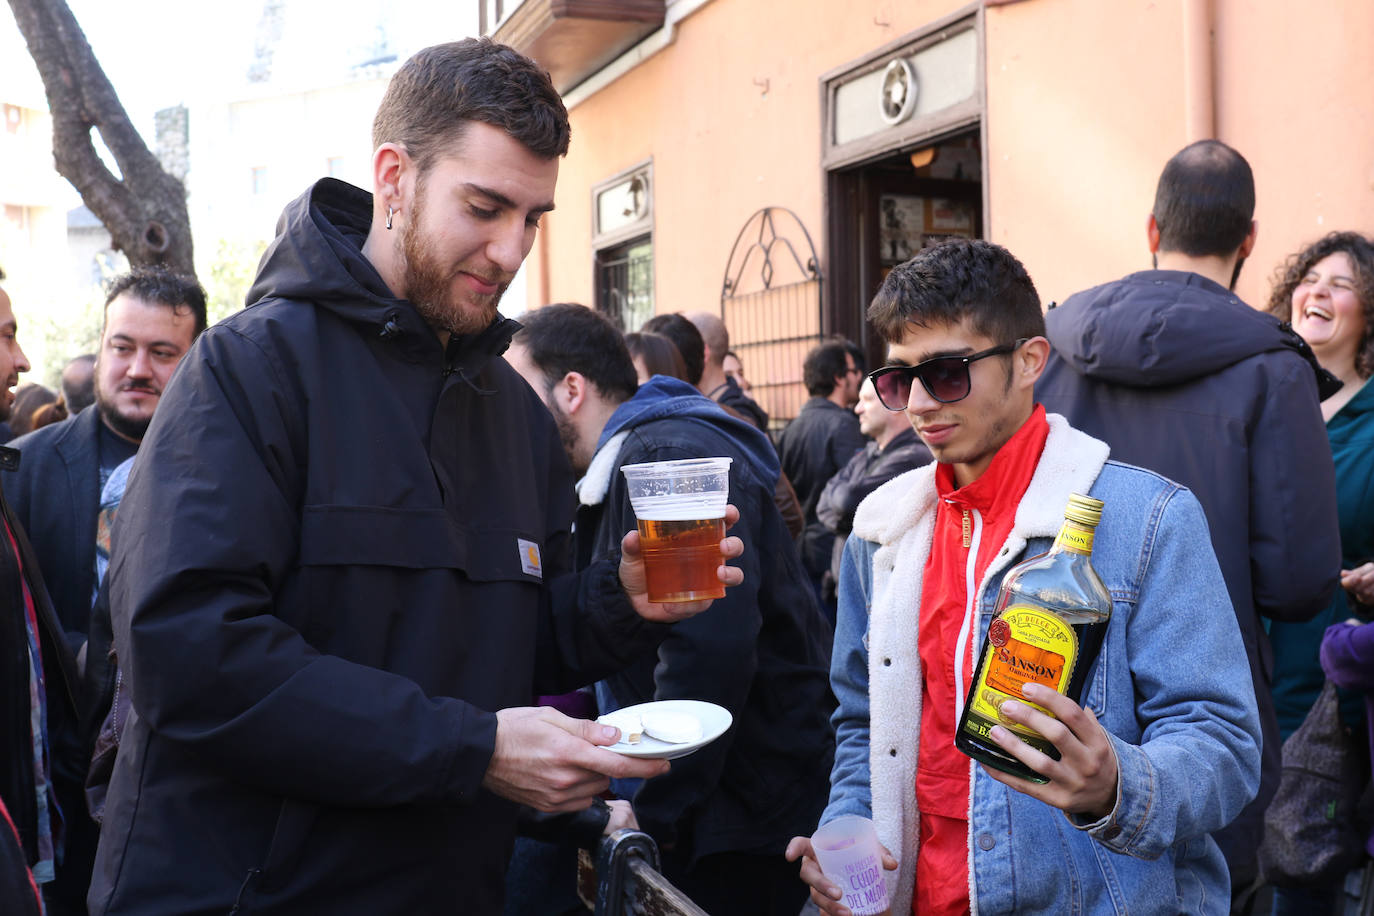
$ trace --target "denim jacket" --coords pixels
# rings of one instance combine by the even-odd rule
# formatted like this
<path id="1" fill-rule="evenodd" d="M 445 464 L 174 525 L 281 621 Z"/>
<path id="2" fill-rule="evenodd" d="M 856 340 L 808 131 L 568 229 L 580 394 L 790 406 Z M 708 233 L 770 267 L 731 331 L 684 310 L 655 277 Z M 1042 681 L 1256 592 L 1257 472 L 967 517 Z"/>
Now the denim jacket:
<path id="1" fill-rule="evenodd" d="M 1016 562 L 1048 550 L 1071 492 L 1088 493 L 1106 504 L 1094 539 L 1093 564 L 1113 596 L 1113 616 L 1083 699 L 1108 731 L 1119 769 L 1118 798 L 1109 816 L 1087 823 L 998 783 L 970 760 L 969 865 L 971 911 L 977 913 L 1227 913 L 1230 879 L 1220 851 L 1208 834 L 1230 821 L 1257 792 L 1260 733 L 1245 652 L 1200 506 L 1189 491 L 1151 472 L 1107 460 L 1108 448 L 1051 414 L 1049 438 L 1008 537 L 969 600 L 981 647 L 1002 578 Z M 900 861 L 891 912 L 910 913 L 919 833 L 914 785 L 920 724 L 922 678 L 917 650 L 918 605 L 936 508 L 933 464 L 893 479 L 861 504 L 843 562 L 831 679 L 839 705 L 834 717 L 837 742 L 830 801 L 821 822 L 849 813 L 874 817 L 880 838 Z M 975 519 L 973 556 L 982 521 Z"/>

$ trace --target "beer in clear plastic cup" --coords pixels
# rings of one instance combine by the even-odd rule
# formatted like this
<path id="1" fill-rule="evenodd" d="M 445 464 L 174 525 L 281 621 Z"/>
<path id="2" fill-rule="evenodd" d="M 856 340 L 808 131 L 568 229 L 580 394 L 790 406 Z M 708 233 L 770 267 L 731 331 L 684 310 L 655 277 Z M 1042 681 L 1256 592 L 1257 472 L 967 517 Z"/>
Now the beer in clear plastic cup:
<path id="1" fill-rule="evenodd" d="M 702 458 L 623 466 L 631 503 L 637 517 L 647 581 L 648 600 L 655 602 L 682 602 L 724 597 L 725 590 L 715 571 L 723 563 L 719 545 L 725 534 L 724 514 L 728 498 L 728 470 L 731 458 Z"/>

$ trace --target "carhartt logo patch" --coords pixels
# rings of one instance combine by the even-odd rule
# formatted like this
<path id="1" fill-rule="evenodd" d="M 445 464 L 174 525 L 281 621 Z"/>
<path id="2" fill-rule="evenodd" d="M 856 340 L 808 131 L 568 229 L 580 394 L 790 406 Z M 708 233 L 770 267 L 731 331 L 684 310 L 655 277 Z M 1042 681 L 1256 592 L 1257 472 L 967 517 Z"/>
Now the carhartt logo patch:
<path id="1" fill-rule="evenodd" d="M 542 579 L 542 563 L 538 544 L 524 539 L 516 539 L 520 555 L 521 569 L 527 574 Z"/>

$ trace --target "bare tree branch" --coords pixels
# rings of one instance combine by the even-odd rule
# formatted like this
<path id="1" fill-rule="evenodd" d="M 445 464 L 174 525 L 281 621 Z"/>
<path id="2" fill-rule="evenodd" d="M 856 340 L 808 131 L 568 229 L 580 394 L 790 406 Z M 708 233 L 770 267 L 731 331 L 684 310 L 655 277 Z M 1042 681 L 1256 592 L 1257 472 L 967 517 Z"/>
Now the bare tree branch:
<path id="1" fill-rule="evenodd" d="M 184 188 L 179 180 L 167 173 L 136 131 L 65 0 L 8 0 L 42 79 L 54 123 L 54 158 L 57 171 L 75 187 L 83 201 L 110 231 L 113 246 L 124 252 L 132 265 L 163 264 L 182 273 L 194 274 L 191 236 Z M 91 130 L 97 130 L 122 174 L 115 176 L 97 154 Z"/>

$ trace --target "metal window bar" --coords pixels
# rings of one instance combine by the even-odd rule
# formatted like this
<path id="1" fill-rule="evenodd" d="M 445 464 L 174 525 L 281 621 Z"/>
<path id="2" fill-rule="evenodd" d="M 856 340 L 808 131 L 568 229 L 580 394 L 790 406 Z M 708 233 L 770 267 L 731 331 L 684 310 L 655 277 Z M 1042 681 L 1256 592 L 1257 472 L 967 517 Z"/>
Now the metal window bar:
<path id="1" fill-rule="evenodd" d="M 597 308 L 607 315 L 625 332 L 635 331 L 654 314 L 652 241 L 642 239 L 599 253 L 597 257 Z"/>
<path id="2" fill-rule="evenodd" d="M 757 211 L 743 227 L 730 254 L 722 287 L 721 316 L 730 334 L 731 347 L 740 357 L 754 397 L 770 415 L 770 425 L 777 430 L 797 415 L 807 396 L 802 380 L 802 367 L 807 352 L 822 339 L 822 274 L 808 231 L 794 213 L 784 208 L 770 207 Z"/>

